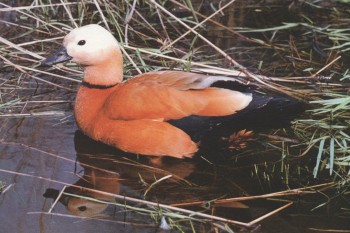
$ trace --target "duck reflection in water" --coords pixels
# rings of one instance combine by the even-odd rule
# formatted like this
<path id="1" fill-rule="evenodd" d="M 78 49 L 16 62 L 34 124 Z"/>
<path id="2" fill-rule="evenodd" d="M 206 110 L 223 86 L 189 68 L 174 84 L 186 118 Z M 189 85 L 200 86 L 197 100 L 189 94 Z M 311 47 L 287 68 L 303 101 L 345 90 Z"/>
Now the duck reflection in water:
<path id="1" fill-rule="evenodd" d="M 183 182 L 186 183 L 184 179 L 194 171 L 195 167 L 194 163 L 184 160 L 179 160 L 172 158 L 167 158 L 172 161 L 160 161 L 151 157 L 143 157 L 133 160 L 132 157 L 136 155 L 126 153 L 98 142 L 92 140 L 78 131 L 75 133 L 75 147 L 77 154 L 77 162 L 84 170 L 83 176 L 74 184 L 64 189 L 63 195 L 59 196 L 60 190 L 54 189 L 47 189 L 44 197 L 57 199 L 59 197 L 59 200 L 71 214 L 83 217 L 99 217 L 113 214 L 108 212 L 109 203 L 115 202 L 115 197 L 112 195 L 123 195 L 141 198 L 143 194 L 150 184 L 163 177 L 169 176 L 165 183 Z M 172 194 L 158 190 L 152 190 L 152 192 L 156 192 L 168 196 Z"/>
<path id="2" fill-rule="evenodd" d="M 227 165 L 227 160 L 243 147 L 250 146 L 249 143 L 254 142 L 251 136 L 254 135 L 253 131 L 260 128 L 247 127 L 240 123 L 235 132 L 225 140 L 221 140 L 216 144 L 212 141 L 205 144 L 210 145 L 207 151 L 200 151 L 202 157 L 198 156 L 191 159 L 179 159 L 168 157 L 161 157 L 139 156 L 121 151 L 115 148 L 93 140 L 78 131 L 75 135 L 75 148 L 77 155 L 77 165 L 83 168 L 84 173 L 78 181 L 65 189 L 63 194 L 59 198 L 60 191 L 55 189 L 47 189 L 44 197 L 58 199 L 71 214 L 83 217 L 117 216 L 116 205 L 109 205 L 116 202 L 116 195 L 144 199 L 146 195 L 146 200 L 168 204 L 217 199 L 228 194 L 232 196 L 239 196 L 242 190 L 234 188 L 247 185 L 244 175 L 247 169 L 242 170 L 235 168 L 224 170 L 222 165 L 217 167 L 215 164 L 221 164 Z M 228 203 L 222 209 L 243 208 L 248 208 L 240 203 Z M 244 214 L 244 219 L 250 219 L 249 210 L 239 213 L 241 218 Z M 229 186 L 226 181 L 228 176 L 234 177 Z M 164 177 L 168 177 L 159 184 L 151 186 Z M 206 159 L 210 160 L 215 165 L 209 165 Z M 254 164 L 249 157 L 247 164 Z M 215 171 L 208 170 L 209 166 Z M 229 211 L 234 215 L 236 211 Z M 78 175 L 80 171 L 75 171 Z"/>

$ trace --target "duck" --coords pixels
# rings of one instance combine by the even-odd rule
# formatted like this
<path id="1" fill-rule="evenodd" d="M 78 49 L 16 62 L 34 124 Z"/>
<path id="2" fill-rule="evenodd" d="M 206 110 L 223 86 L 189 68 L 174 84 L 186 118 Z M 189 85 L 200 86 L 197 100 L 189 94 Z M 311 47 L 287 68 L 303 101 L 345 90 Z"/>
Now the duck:
<path id="1" fill-rule="evenodd" d="M 95 140 L 114 147 L 125 152 L 142 155 L 159 156 L 167 156 L 179 158 L 192 157 L 199 149 L 202 132 L 207 133 L 216 126 L 233 119 L 238 115 L 246 116 L 253 110 L 260 110 L 278 103 L 276 108 L 279 113 L 296 105 L 297 101 L 287 97 L 278 97 L 262 95 L 256 92 L 249 86 L 231 77 L 207 75 L 199 73 L 173 70 L 154 71 L 140 74 L 125 81 L 123 75 L 123 56 L 118 42 L 112 34 L 102 26 L 95 24 L 91 24 L 71 30 L 63 39 L 63 46 L 50 56 L 41 62 L 42 65 L 50 66 L 70 60 L 84 67 L 83 80 L 77 91 L 74 107 L 75 120 L 79 129 L 87 136 Z"/>

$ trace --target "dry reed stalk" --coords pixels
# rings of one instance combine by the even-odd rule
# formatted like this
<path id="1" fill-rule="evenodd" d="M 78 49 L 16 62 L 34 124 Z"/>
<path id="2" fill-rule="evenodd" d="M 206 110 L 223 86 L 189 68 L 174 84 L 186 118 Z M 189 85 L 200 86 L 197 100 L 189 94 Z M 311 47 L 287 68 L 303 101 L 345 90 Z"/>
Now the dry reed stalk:
<path id="1" fill-rule="evenodd" d="M 10 6 L 0 2 L 0 6 L 1 5 L 5 7 L 9 10 L 13 10 L 28 17 L 33 19 L 43 24 L 44 25 L 46 25 L 55 29 L 61 32 L 63 32 L 63 30 L 50 24 L 46 24 L 48 23 L 44 21 L 37 17 L 31 15 L 20 10 L 15 9 Z"/>
<path id="2" fill-rule="evenodd" d="M 28 67 L 17 65 L 17 68 L 19 68 L 23 69 L 23 71 L 27 70 L 48 75 L 59 78 L 70 81 L 78 83 L 81 83 L 81 80 L 79 80 L 67 77 L 67 76 L 60 75 L 48 72 L 36 69 Z M 1 58 L 1 54 L 0 56 Z"/>
<path id="3" fill-rule="evenodd" d="M 58 202 L 63 194 L 64 194 L 64 190 L 65 190 L 67 186 L 65 184 L 59 193 L 55 200 L 52 204 L 50 208 L 47 213 L 51 213 L 55 206 Z"/>
<path id="4" fill-rule="evenodd" d="M 342 57 L 340 56 L 337 57 L 323 67 L 314 74 L 310 77 L 316 78 L 315 77 L 317 76 L 323 71 L 329 67 L 333 64 Z"/>
<path id="5" fill-rule="evenodd" d="M 15 114 L 17 113 L 11 114 L 0 114 L 0 118 L 19 117 L 17 118 L 30 117 L 48 116 L 63 116 L 66 114 L 62 111 L 43 111 L 45 112 L 29 113 L 21 113 Z"/>
<path id="6" fill-rule="evenodd" d="M 124 35 L 125 37 L 124 41 L 127 46 L 128 44 L 128 29 L 130 25 L 129 26 L 130 21 L 132 18 L 135 11 L 137 1 L 135 0 L 133 1 L 133 5 L 131 6 L 131 10 L 128 10 L 127 14 L 126 14 L 124 23 L 125 25 Z"/>
<path id="7" fill-rule="evenodd" d="M 200 201 L 196 202 L 184 203 L 172 204 L 172 206 L 176 206 L 178 207 L 183 206 L 202 205 L 209 202 L 213 203 L 214 205 L 217 204 L 233 202 L 237 202 L 250 200 L 261 199 L 276 197 L 287 196 L 294 195 L 309 194 L 311 192 L 307 190 L 318 188 L 321 187 L 330 186 L 336 184 L 335 182 L 328 182 L 330 183 L 326 183 L 312 186 L 308 187 L 295 189 L 272 193 L 254 196 L 243 197 L 239 197 L 224 199 L 209 201 Z M 311 193 L 316 193 L 312 190 Z"/>
<path id="8" fill-rule="evenodd" d="M 20 66 L 13 63 L 4 57 L 0 55 L 0 57 L 5 63 L 6 64 L 13 66 L 16 69 L 34 79 L 38 81 L 40 81 L 57 87 L 68 90 L 73 91 L 75 91 L 74 90 L 51 82 L 40 78 L 30 74 L 26 71 Z"/>
<path id="9" fill-rule="evenodd" d="M 49 4 L 40 4 L 27 6 L 13 7 L 9 6 L 5 8 L 0 8 L 0 12 L 18 11 L 23 10 L 30 10 L 38 8 L 50 7 L 54 7 L 70 5 L 77 5 L 80 3 L 74 2 L 69 2 L 71 3 L 65 2 L 67 3 L 60 2 L 62 3 L 58 3 L 54 4 L 55 3 Z"/>
<path id="10" fill-rule="evenodd" d="M 64 4 L 63 0 L 60 0 L 70 20 L 72 25 L 74 25 L 75 28 L 79 27 L 78 26 L 73 17 L 69 8 L 68 8 L 66 4 Z"/>
<path id="11" fill-rule="evenodd" d="M 13 48 L 26 54 L 35 58 L 40 59 L 40 60 L 44 58 L 44 57 L 41 56 L 37 54 L 23 48 L 13 43 L 2 37 L 0 37 L 0 42 L 7 45 L 11 48 Z"/>
<path id="12" fill-rule="evenodd" d="M 308 228 L 309 231 L 314 231 L 319 233 L 323 232 L 328 233 L 350 233 L 350 230 L 334 229 L 329 229 L 313 228 Z"/>
<path id="13" fill-rule="evenodd" d="M 0 20 L 0 23 L 2 23 L 8 26 L 9 25 L 25 29 L 30 30 L 34 30 L 32 29 L 34 28 L 25 26 L 15 23 L 2 20 Z M 37 29 L 36 30 L 36 31 L 41 33 L 49 35 L 51 33 L 48 33 L 48 32 Z M 0 9 L 4 9 L 2 8 L 0 8 Z"/>
<path id="14" fill-rule="evenodd" d="M 33 45 L 38 43 L 47 42 L 58 40 L 60 39 L 60 40 L 64 38 L 61 36 L 57 37 L 43 39 L 32 41 L 21 43 L 16 45 L 20 47 L 24 46 Z M 43 59 L 43 57 L 40 58 Z"/>
<path id="15" fill-rule="evenodd" d="M 25 144 L 13 142 L 8 142 L 1 140 L 0 139 L 0 144 L 6 145 L 19 146 L 25 147 L 37 152 L 42 153 L 48 156 L 54 157 L 73 164 L 76 164 L 77 162 L 78 161 L 74 160 L 64 157 L 60 156 L 56 154 L 45 151 L 38 148 L 32 147 Z M 107 173 L 114 175 L 118 175 L 120 173 L 115 172 L 105 169 L 95 166 L 88 164 L 79 162 L 84 167 L 85 167 L 97 170 L 102 172 Z"/>
<path id="16" fill-rule="evenodd" d="M 97 0 L 93 0 L 94 4 L 96 7 L 101 17 L 105 27 L 110 31 L 110 29 L 105 17 Z"/>
<path id="17" fill-rule="evenodd" d="M 250 226 L 254 226 L 252 225 L 256 224 L 261 221 L 279 212 L 287 208 L 293 204 L 293 202 L 289 202 L 289 203 L 268 213 L 250 222 L 249 223 Z"/>
<path id="18" fill-rule="evenodd" d="M 11 185 L 5 186 L 7 187 L 3 189 L 0 193 L 0 194 L 4 195 L 10 188 L 14 186 L 14 184 L 9 184 Z"/>
<path id="19" fill-rule="evenodd" d="M 273 47 L 274 49 L 283 50 L 287 50 L 284 48 L 280 47 L 276 45 L 271 45 L 263 41 L 250 38 L 247 37 L 229 27 L 226 26 L 221 23 L 211 19 L 208 21 L 215 25 L 224 29 L 224 30 L 229 32 L 237 36 L 245 41 L 252 43 L 257 44 L 268 47 Z M 190 12 L 194 12 L 195 15 L 205 19 L 207 16 L 195 11 L 193 11 L 186 6 L 175 0 L 170 0 L 172 3 Z"/>
<path id="20" fill-rule="evenodd" d="M 193 31 L 197 28 L 201 26 L 205 23 L 210 20 L 219 13 L 223 10 L 229 6 L 234 2 L 237 0 L 232 0 L 228 2 L 228 3 L 221 7 L 216 11 L 214 13 L 207 17 L 205 17 L 205 19 L 189 30 L 181 35 L 181 36 L 177 38 L 167 45 L 165 46 L 164 50 L 172 46 L 177 42 L 187 35 Z"/>
<path id="21" fill-rule="evenodd" d="M 142 20 L 147 26 L 146 28 L 150 29 L 151 31 L 160 37 L 160 33 L 153 27 L 137 9 L 135 9 L 135 14 L 136 12 L 137 16 L 141 18 Z M 132 7 L 130 3 L 128 3 L 129 7 Z M 131 19 L 133 19 L 132 17 Z"/>
<path id="22" fill-rule="evenodd" d="M 45 215 L 61 217 L 72 218 L 87 220 L 92 220 L 101 222 L 116 223 L 116 224 L 129 225 L 140 227 L 144 227 L 142 228 L 148 227 L 153 228 L 158 226 L 154 224 L 150 224 L 146 223 L 144 224 L 137 222 L 133 223 L 135 222 L 119 221 L 101 218 L 82 217 L 74 215 L 65 214 L 57 213 L 39 212 L 27 212 L 27 214 L 30 214 L 35 215 L 33 214 L 41 215 Z"/>

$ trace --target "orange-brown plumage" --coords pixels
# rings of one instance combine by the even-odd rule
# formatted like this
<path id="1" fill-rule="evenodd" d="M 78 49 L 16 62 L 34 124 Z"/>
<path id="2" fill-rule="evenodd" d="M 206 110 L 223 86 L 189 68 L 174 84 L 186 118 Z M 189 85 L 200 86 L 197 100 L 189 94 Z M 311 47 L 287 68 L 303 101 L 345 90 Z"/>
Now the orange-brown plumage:
<path id="1" fill-rule="evenodd" d="M 123 69 L 122 56 L 117 41 L 108 31 L 97 25 L 89 25 L 75 29 L 66 36 L 63 43 L 66 49 L 61 49 L 59 53 L 52 57 L 45 60 L 45 64 L 53 64 L 70 59 L 84 66 L 84 74 L 83 83 L 78 91 L 75 106 L 75 115 L 78 126 L 84 134 L 94 139 L 116 147 L 127 152 L 148 155 L 183 157 L 191 157 L 198 149 L 196 143 L 182 130 L 170 124 L 167 120 L 178 120 L 190 116 L 208 116 L 212 117 L 229 116 L 247 107 L 252 100 L 252 95 L 241 93 L 237 91 L 210 86 L 217 81 L 228 81 L 232 79 L 225 77 L 215 77 L 180 71 L 164 71 L 141 74 L 123 83 Z"/>
<path id="2" fill-rule="evenodd" d="M 184 83 L 186 77 L 207 78 L 201 75 L 175 71 L 167 71 L 165 72 L 149 73 L 138 76 L 128 81 L 106 89 L 90 88 L 83 85 L 79 88 L 75 105 L 75 115 L 79 128 L 87 135 L 96 140 L 101 141 L 128 152 L 150 155 L 168 155 L 176 157 L 190 156 L 197 151 L 197 146 L 186 133 L 164 121 L 171 119 L 179 119 L 190 115 L 221 116 L 232 114 L 246 106 L 250 102 L 233 103 L 240 99 L 245 100 L 246 95 L 236 92 L 218 88 L 210 88 L 194 90 L 186 88 L 192 84 Z M 175 85 L 170 81 L 176 76 L 178 80 Z M 239 98 L 228 98 L 233 95 Z"/>

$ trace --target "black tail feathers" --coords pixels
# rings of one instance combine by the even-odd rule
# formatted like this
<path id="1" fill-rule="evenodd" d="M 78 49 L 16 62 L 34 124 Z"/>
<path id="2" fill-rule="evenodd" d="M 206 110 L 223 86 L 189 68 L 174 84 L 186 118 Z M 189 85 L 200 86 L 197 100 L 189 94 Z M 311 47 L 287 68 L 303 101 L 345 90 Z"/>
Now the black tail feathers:
<path id="1" fill-rule="evenodd" d="M 273 126 L 284 126 L 282 125 L 289 122 L 292 120 L 305 110 L 306 106 L 304 103 L 292 98 L 283 96 L 269 96 L 253 93 L 253 99 L 249 106 L 236 114 L 236 118 L 243 118 L 242 120 L 248 122 L 253 125 L 265 124 Z"/>
<path id="2" fill-rule="evenodd" d="M 281 96 L 265 95 L 255 90 L 255 87 L 248 86 L 235 82 L 225 82 L 221 81 L 214 84 L 213 87 L 225 88 L 252 94 L 253 98 L 252 102 L 244 109 L 234 114 L 228 116 L 214 117 L 192 115 L 178 120 L 170 120 L 169 123 L 185 131 L 194 141 L 198 141 L 207 136 L 213 136 L 215 135 L 220 137 L 242 129 L 252 130 L 262 128 L 279 128 L 287 126 L 292 120 L 305 110 L 305 104 L 297 100 L 287 96 Z"/>

